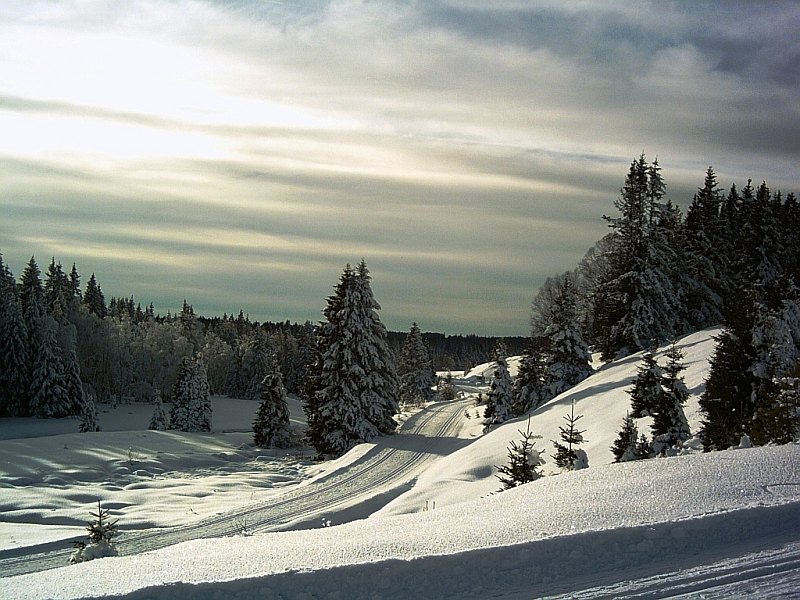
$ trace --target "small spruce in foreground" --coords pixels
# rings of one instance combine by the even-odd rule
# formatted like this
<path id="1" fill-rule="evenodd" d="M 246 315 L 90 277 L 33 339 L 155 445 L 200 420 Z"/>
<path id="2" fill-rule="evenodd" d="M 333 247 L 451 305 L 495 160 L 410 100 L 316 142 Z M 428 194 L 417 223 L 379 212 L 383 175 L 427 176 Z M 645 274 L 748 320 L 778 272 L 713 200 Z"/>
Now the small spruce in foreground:
<path id="1" fill-rule="evenodd" d="M 82 541 L 73 542 L 75 549 L 70 558 L 70 564 L 74 564 L 100 558 L 118 556 L 118 552 L 111 539 L 118 534 L 117 525 L 118 520 L 110 520 L 108 509 L 102 509 L 99 499 L 97 513 L 90 513 L 94 519 L 88 522 L 87 528 L 89 540 L 88 544 Z"/>
<path id="2" fill-rule="evenodd" d="M 540 452 L 534 448 L 535 440 L 542 436 L 532 434 L 530 430 L 530 417 L 525 432 L 518 430 L 522 438 L 521 442 L 512 441 L 508 449 L 509 464 L 498 467 L 498 471 L 503 475 L 496 475 L 503 485 L 502 491 L 539 479 L 542 475 L 538 468 L 545 462 Z"/>

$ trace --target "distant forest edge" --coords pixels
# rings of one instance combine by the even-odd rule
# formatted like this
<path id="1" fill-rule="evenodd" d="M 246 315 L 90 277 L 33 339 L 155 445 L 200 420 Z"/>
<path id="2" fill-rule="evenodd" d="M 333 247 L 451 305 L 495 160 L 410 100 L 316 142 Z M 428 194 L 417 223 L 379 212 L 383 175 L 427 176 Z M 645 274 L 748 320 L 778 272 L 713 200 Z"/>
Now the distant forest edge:
<path id="1" fill-rule="evenodd" d="M 34 256 L 27 264 L 18 283 L 0 253 L 0 397 L 0 416 L 18 415 L 54 418 L 81 413 L 83 387 L 99 402 L 115 402 L 171 400 L 176 379 L 182 359 L 201 352 L 208 372 L 210 393 L 258 400 L 265 364 L 280 368 L 287 392 L 301 393 L 315 350 L 317 323 L 267 322 L 251 321 L 245 313 L 208 317 L 196 315 L 192 305 L 185 300 L 180 313 L 159 315 L 152 303 L 144 307 L 132 297 L 107 299 L 94 272 L 84 286 L 75 263 L 68 274 L 54 256 L 43 275 Z M 513 353 L 522 353 L 528 341 L 525 337 L 492 337 L 422 333 L 435 369 L 445 371 L 461 371 L 489 361 L 493 350 L 500 342 Z M 387 346 L 398 357 L 408 333 L 387 332 Z"/>

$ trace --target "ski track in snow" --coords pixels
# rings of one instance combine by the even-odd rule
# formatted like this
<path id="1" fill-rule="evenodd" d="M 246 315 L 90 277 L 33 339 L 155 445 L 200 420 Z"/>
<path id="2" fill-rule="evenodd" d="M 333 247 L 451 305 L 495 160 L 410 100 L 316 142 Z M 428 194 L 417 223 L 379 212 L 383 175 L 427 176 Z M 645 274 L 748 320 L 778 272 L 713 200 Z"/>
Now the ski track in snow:
<path id="1" fill-rule="evenodd" d="M 454 437 L 460 426 L 461 416 L 469 401 L 435 404 L 407 420 L 396 435 L 381 438 L 357 460 L 265 501 L 246 505 L 182 526 L 133 532 L 122 532 L 115 542 L 124 547 L 126 555 L 151 551 L 192 539 L 231 536 L 245 530 L 249 533 L 319 527 L 323 521 L 338 524 L 367 516 L 387 502 L 392 494 L 400 494 L 435 458 L 453 451 L 467 441 Z M 72 552 L 61 541 L 23 548 L 0 551 L 0 572 L 6 577 L 64 566 Z"/>

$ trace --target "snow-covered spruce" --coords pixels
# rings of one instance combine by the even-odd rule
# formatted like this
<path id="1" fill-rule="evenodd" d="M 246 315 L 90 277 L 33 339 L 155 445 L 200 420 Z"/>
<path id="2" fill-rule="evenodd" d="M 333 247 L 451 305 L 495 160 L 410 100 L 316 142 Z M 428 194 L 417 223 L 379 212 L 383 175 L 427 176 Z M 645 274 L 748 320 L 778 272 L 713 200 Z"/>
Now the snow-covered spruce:
<path id="1" fill-rule="evenodd" d="M 30 397 L 30 415 L 39 418 L 60 418 L 70 414 L 71 404 L 65 385 L 64 367 L 59 355 L 61 350 L 57 347 L 56 334 L 57 322 L 47 314 L 37 319 L 38 336 L 31 380 Z"/>
<path id="2" fill-rule="evenodd" d="M 212 427 L 212 410 L 205 366 L 201 356 L 197 355 L 185 358 L 179 369 L 174 389 L 174 398 L 170 416 L 170 428 L 188 432 L 210 432 Z"/>
<path id="3" fill-rule="evenodd" d="M 327 320 L 319 327 L 318 344 L 320 368 L 312 401 L 307 401 L 306 407 L 309 423 L 309 437 L 320 454 L 341 455 L 354 446 L 372 439 L 379 434 L 392 433 L 397 425 L 394 416 L 399 410 L 397 398 L 398 380 L 392 355 L 386 342 L 387 334 L 377 312 L 380 308 L 372 293 L 369 272 L 363 260 L 355 271 L 347 264 L 323 313 Z"/>
<path id="4" fill-rule="evenodd" d="M 508 370 L 508 366 L 506 358 L 503 354 L 498 354 L 496 361 L 496 366 L 487 396 L 487 401 L 484 413 L 484 432 L 488 431 L 492 426 L 502 423 L 511 418 L 511 408 L 513 400 L 512 391 L 513 383 Z"/>
<path id="5" fill-rule="evenodd" d="M 652 450 L 655 455 L 664 455 L 671 451 L 676 452 L 679 447 L 692 436 L 683 408 L 690 394 L 680 373 L 686 368 L 681 362 L 684 355 L 673 342 L 666 355 L 668 362 L 663 371 L 661 396 L 655 410 L 651 431 L 653 437 Z"/>
<path id="6" fill-rule="evenodd" d="M 100 431 L 96 406 L 91 392 L 85 392 L 81 412 L 81 420 L 79 430 L 81 433 L 88 432 L 96 432 Z"/>
<path id="7" fill-rule="evenodd" d="M 158 388 L 154 388 L 152 398 L 154 405 L 154 409 L 148 427 L 149 430 L 160 431 L 164 431 L 169 429 L 169 417 L 164 408 L 160 391 Z"/>
<path id="8" fill-rule="evenodd" d="M 640 439 L 637 424 L 629 412 L 623 421 L 623 425 L 616 440 L 611 448 L 615 458 L 615 462 L 624 462 L 643 459 L 649 457 L 649 444 L 645 438 L 643 445 Z"/>
<path id="9" fill-rule="evenodd" d="M 536 343 L 536 339 L 533 339 L 529 347 L 524 353 L 520 362 L 517 375 L 513 380 L 512 393 L 512 403 L 511 412 L 514 417 L 522 416 L 529 411 L 537 408 L 550 398 L 544 382 L 545 361 L 541 343 Z"/>
<path id="10" fill-rule="evenodd" d="M 254 442 L 257 446 L 266 447 L 285 447 L 289 442 L 289 414 L 286 391 L 283 385 L 281 376 L 278 372 L 266 376 L 262 382 L 261 401 L 253 424 Z"/>
<path id="11" fill-rule="evenodd" d="M 588 458 L 585 452 L 577 447 L 586 441 L 583 437 L 584 430 L 578 430 L 576 424 L 584 415 L 575 415 L 573 401 L 571 407 L 571 412 L 562 418 L 567 422 L 567 427 L 559 426 L 560 433 L 559 437 L 563 444 L 558 441 L 553 440 L 553 444 L 557 452 L 553 456 L 556 465 L 565 470 L 574 470 L 588 468 Z"/>
<path id="12" fill-rule="evenodd" d="M 87 527 L 89 542 L 75 542 L 75 550 L 70 558 L 70 563 L 74 564 L 88 561 L 98 558 L 118 556 L 118 551 L 111 540 L 118 534 L 117 526 L 118 520 L 109 520 L 109 510 L 102 509 L 99 499 L 97 513 L 91 513 L 93 520 L 89 522 Z"/>
<path id="13" fill-rule="evenodd" d="M 0 416 L 20 416 L 27 411 L 27 392 L 30 386 L 28 335 L 23 317 L 17 285 L 12 273 L 4 263 L 0 253 Z"/>
<path id="14" fill-rule="evenodd" d="M 576 293 L 570 277 L 565 277 L 554 301 L 553 314 L 553 323 L 544 331 L 547 347 L 547 352 L 543 377 L 548 399 L 557 396 L 582 381 L 592 373 L 591 355 L 582 337 L 578 320 Z"/>
<path id="15" fill-rule="evenodd" d="M 518 430 L 521 436 L 521 442 L 511 441 L 508 451 L 508 464 L 497 467 L 499 475 L 495 475 L 503 485 L 502 491 L 539 479 L 542 475 L 539 467 L 545 463 L 542 453 L 534 448 L 535 440 L 541 439 L 541 436 L 533 434 L 530 429 L 530 418 L 528 418 L 526 432 Z"/>
<path id="16" fill-rule="evenodd" d="M 436 375 L 433 369 L 431 357 L 417 323 L 413 323 L 404 343 L 397 364 L 397 371 L 399 378 L 399 399 L 401 404 L 405 406 L 420 406 L 432 399 L 434 395 L 433 387 L 436 383 Z"/>
<path id="17" fill-rule="evenodd" d="M 628 392 L 631 398 L 631 416 L 636 419 L 651 416 L 655 413 L 661 401 L 663 370 L 658 364 L 654 351 L 650 350 L 644 354 L 643 358 L 638 370 L 637 376 Z"/>

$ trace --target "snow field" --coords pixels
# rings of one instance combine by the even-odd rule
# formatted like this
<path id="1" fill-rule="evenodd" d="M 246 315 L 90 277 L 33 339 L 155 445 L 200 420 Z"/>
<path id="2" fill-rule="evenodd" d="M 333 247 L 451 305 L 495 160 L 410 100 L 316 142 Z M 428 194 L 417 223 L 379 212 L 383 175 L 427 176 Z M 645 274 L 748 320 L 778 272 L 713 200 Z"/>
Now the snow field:
<path id="1" fill-rule="evenodd" d="M 528 597 L 574 589 L 577 582 L 594 586 L 603 574 L 621 571 L 642 573 L 682 562 L 695 565 L 699 558 L 717 560 L 765 544 L 786 544 L 796 541 L 800 528 L 800 445 L 759 448 L 605 466 L 549 478 L 481 499 L 413 515 L 368 519 L 336 527 L 210 540 L 195 540 L 143 555 L 105 559 L 70 567 L 0 580 L 0 595 L 22 599 L 100 597 L 128 593 L 130 598 L 373 598 L 480 598 L 494 589 L 504 590 L 502 597 Z M 110 569 L 115 577 L 103 580 Z"/>
<path id="2" fill-rule="evenodd" d="M 78 419 L 0 419 L 0 549 L 13 548 L 83 535 L 89 510 L 99 499 L 125 530 L 181 525 L 265 498 L 318 473 L 328 466 L 311 461 L 311 452 L 300 453 L 296 450 L 264 450 L 253 446 L 250 425 L 259 402 L 215 397 L 215 434 L 146 430 L 154 406 L 147 404 L 118 405 L 115 409 L 101 404 L 100 418 L 101 432 L 82 434 L 60 432 L 77 430 Z M 299 400 L 291 402 L 293 420 L 296 424 L 302 417 Z M 34 438 L 37 424 L 46 435 Z"/>
<path id="3" fill-rule="evenodd" d="M 793 598 L 800 575 L 800 445 L 749 449 L 613 464 L 610 448 L 631 402 L 627 393 L 642 358 L 638 355 L 604 366 L 590 378 L 532 413 L 531 429 L 544 437 L 535 445 L 549 454 L 572 400 L 586 434 L 590 469 L 547 477 L 500 494 L 494 467 L 506 462 L 508 445 L 526 425 L 524 417 L 481 435 L 480 407 L 468 408 L 472 418 L 462 417 L 455 452 L 445 453 L 401 494 L 370 518 L 332 527 L 189 541 L 149 553 L 111 558 L 0 580 L 0 597 L 25 599 L 110 597 L 195 599 L 248 598 L 515 598 L 554 597 L 585 598 L 614 597 L 660 598 L 673 593 L 685 598 Z M 276 458 L 249 455 L 244 430 L 220 434 L 176 434 L 161 449 L 140 453 L 141 464 L 153 460 L 152 470 L 174 466 L 161 490 L 158 477 L 144 478 L 145 504 L 112 511 L 124 527 L 130 514 L 139 523 L 157 522 L 158 498 L 186 509 L 198 505 L 198 497 L 180 495 L 183 480 L 194 480 L 207 492 L 227 480 L 234 487 L 249 476 L 245 464 Z M 68 454 L 59 446 L 68 437 L 72 444 L 90 434 L 0 442 L 0 451 L 9 452 L 0 463 L 3 508 L 13 509 L 27 486 L 47 502 L 54 480 L 34 479 L 35 466 L 50 462 L 42 472 L 58 471 L 68 493 L 122 479 L 127 447 L 143 431 L 112 433 L 97 456 L 86 451 Z M 685 413 L 694 432 L 700 422 L 697 404 L 714 344 L 714 330 L 691 335 L 678 343 L 686 354 L 684 377 L 691 396 Z M 347 470 L 374 449 L 374 444 L 361 445 L 337 461 L 303 468 L 304 483 Z M 18 532 L 23 544 L 47 535 L 46 511 L 35 511 L 31 501 L 23 517 L 38 533 Z M 453 382 L 466 395 L 487 389 L 473 372 Z M 222 509 L 247 499 L 215 491 L 207 506 Z M 423 441 L 409 436 L 380 440 L 412 446 Z M 281 475 L 279 465 L 268 463 L 260 480 Z M 17 451 L 27 458 L 7 473 Z M 649 434 L 649 420 L 641 419 L 639 430 Z M 116 501 L 125 501 L 119 490 L 111 490 Z M 549 455 L 545 473 L 555 473 Z M 1 537 L 8 523 L 0 523 Z"/>

